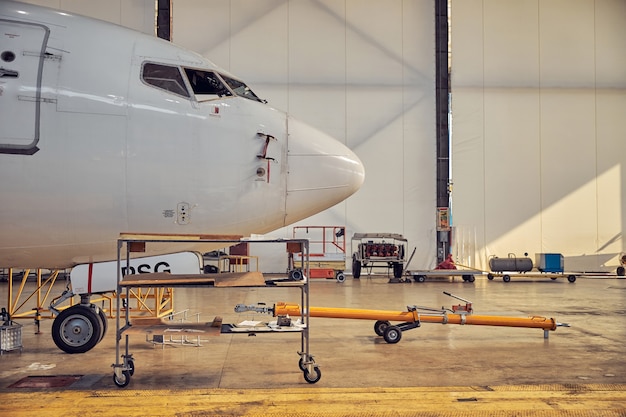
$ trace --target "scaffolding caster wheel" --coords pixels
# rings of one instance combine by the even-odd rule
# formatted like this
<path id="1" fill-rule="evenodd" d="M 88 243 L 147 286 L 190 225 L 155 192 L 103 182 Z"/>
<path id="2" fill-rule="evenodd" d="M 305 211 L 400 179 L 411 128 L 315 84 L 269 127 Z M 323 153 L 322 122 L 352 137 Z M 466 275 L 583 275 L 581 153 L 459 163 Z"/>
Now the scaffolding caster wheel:
<path id="1" fill-rule="evenodd" d="M 126 387 L 129 383 L 131 378 L 131 374 L 129 370 L 118 371 L 116 370 L 113 375 L 113 381 L 116 386 L 120 388 Z M 119 371 L 119 376 L 118 374 Z"/>
<path id="2" fill-rule="evenodd" d="M 308 383 L 313 384 L 317 382 L 321 379 L 321 371 L 317 365 L 310 367 L 312 368 L 312 372 L 308 372 L 310 371 L 308 369 L 304 369 L 303 374 L 304 378 Z"/>

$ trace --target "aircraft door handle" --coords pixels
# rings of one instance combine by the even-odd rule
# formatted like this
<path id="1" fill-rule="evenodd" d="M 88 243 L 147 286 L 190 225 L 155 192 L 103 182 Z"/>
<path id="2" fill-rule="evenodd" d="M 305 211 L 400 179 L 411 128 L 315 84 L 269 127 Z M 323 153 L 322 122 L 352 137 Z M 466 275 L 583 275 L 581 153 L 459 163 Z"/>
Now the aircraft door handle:
<path id="1" fill-rule="evenodd" d="M 260 132 L 257 132 L 257 136 L 264 137 L 265 139 L 265 143 L 262 150 L 260 154 L 256 156 L 260 159 L 267 159 L 274 160 L 274 158 L 270 157 L 267 156 L 268 147 L 271 140 L 275 140 L 275 137 L 271 135 Z"/>
<path id="2" fill-rule="evenodd" d="M 10 70 L 11 69 L 0 68 L 0 78 L 4 77 L 17 78 L 18 78 L 19 75 L 18 71 Z"/>

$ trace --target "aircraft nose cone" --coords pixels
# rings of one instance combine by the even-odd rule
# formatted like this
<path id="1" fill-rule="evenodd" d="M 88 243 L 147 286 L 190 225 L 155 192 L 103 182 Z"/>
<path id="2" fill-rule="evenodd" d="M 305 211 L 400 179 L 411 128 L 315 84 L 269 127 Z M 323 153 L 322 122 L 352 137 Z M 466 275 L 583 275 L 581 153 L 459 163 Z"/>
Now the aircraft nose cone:
<path id="1" fill-rule="evenodd" d="M 364 168 L 362 163 L 356 155 L 347 147 L 328 135 L 290 117 L 288 123 L 288 167 L 287 186 L 286 225 L 312 215 L 344 200 L 357 191 L 364 182 Z"/>

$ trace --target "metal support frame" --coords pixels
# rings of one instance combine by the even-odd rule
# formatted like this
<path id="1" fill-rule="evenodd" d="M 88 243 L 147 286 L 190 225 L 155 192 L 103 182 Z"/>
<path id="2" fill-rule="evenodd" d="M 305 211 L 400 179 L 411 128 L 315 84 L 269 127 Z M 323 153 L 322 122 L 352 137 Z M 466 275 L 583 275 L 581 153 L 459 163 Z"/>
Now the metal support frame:
<path id="1" fill-rule="evenodd" d="M 128 268 L 130 264 L 131 246 L 135 245 L 145 249 L 146 244 L 153 243 L 167 243 L 173 245 L 177 243 L 222 243 L 226 246 L 243 242 L 256 243 L 275 243 L 298 244 L 302 245 L 303 261 L 302 269 L 306 277 L 310 277 L 309 258 L 309 239 L 276 239 L 246 240 L 230 238 L 213 238 L 201 235 L 135 235 L 122 233 L 117 241 L 116 339 L 115 356 L 115 361 L 112 365 L 114 383 L 119 387 L 127 386 L 135 370 L 133 355 L 129 351 L 129 335 L 126 331 L 133 327 L 127 314 L 122 324 L 122 302 L 124 295 L 127 299 L 130 295 L 130 286 L 122 286 L 122 261 L 126 262 Z M 310 297 L 309 290 L 309 279 L 289 284 L 301 290 L 300 305 L 304 306 L 305 312 L 301 317 L 303 326 L 300 331 L 301 335 L 301 345 L 298 354 L 300 358 L 298 364 L 300 369 L 304 374 L 305 380 L 310 383 L 316 383 L 321 377 L 321 372 L 313 357 L 310 353 L 310 317 L 308 309 Z M 121 341 L 123 337 L 124 345 L 122 350 Z M 283 285 L 284 280 L 276 280 Z M 162 286 L 168 286 L 165 281 Z M 266 286 L 267 289 L 274 286 Z"/>

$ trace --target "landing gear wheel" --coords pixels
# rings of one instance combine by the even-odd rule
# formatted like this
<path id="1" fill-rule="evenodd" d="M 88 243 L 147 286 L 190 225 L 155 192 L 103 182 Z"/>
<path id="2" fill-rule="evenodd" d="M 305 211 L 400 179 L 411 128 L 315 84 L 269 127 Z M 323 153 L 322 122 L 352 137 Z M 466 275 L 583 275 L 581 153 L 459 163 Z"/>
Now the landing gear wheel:
<path id="1" fill-rule="evenodd" d="M 576 276 L 574 275 L 569 275 L 568 277 L 568 281 L 571 283 L 575 282 L 576 280 Z"/>
<path id="2" fill-rule="evenodd" d="M 337 282 L 341 283 L 345 282 L 346 279 L 345 276 L 342 271 L 338 271 L 336 274 L 335 279 L 336 277 Z"/>
<path id="3" fill-rule="evenodd" d="M 106 334 L 108 327 L 108 320 L 106 315 L 103 311 L 102 309 L 98 308 L 98 315 L 101 321 L 102 328 L 101 332 L 101 336 L 99 342 L 103 339 Z"/>
<path id="4" fill-rule="evenodd" d="M 510 282 L 511 279 L 509 275 L 503 275 L 503 281 L 506 282 Z"/>
<path id="5" fill-rule="evenodd" d="M 386 328 L 383 333 L 383 337 L 386 342 L 390 344 L 394 344 L 399 342 L 400 341 L 402 337 L 402 333 L 401 329 L 396 326 L 391 325 Z"/>
<path id="6" fill-rule="evenodd" d="M 390 326 L 390 322 L 388 321 L 382 321 L 378 320 L 380 321 L 376 321 L 374 325 L 374 329 L 375 333 L 379 336 L 383 336 L 384 334 L 385 329 L 386 329 Z"/>
<path id="7" fill-rule="evenodd" d="M 131 378 L 131 374 L 129 370 L 125 370 L 121 372 L 121 377 L 118 377 L 117 373 L 114 372 L 113 377 L 113 381 L 116 386 L 121 388 L 126 387 L 129 383 Z"/>
<path id="8" fill-rule="evenodd" d="M 52 339 L 59 348 L 67 353 L 83 353 L 92 349 L 101 339 L 103 335 L 102 328 L 103 324 L 98 313 L 88 306 L 82 305 L 76 305 L 60 312 L 58 316 L 54 319 L 52 326 Z"/>
<path id="9" fill-rule="evenodd" d="M 361 274 L 361 263 L 357 260 L 354 258 L 353 257 L 352 268 L 352 274 L 354 279 L 359 279 Z"/>
<path id="10" fill-rule="evenodd" d="M 311 374 L 306 368 L 303 372 L 304 378 L 308 383 L 313 384 L 317 382 L 321 379 L 321 370 L 316 366 L 313 367 L 313 371 Z"/>

